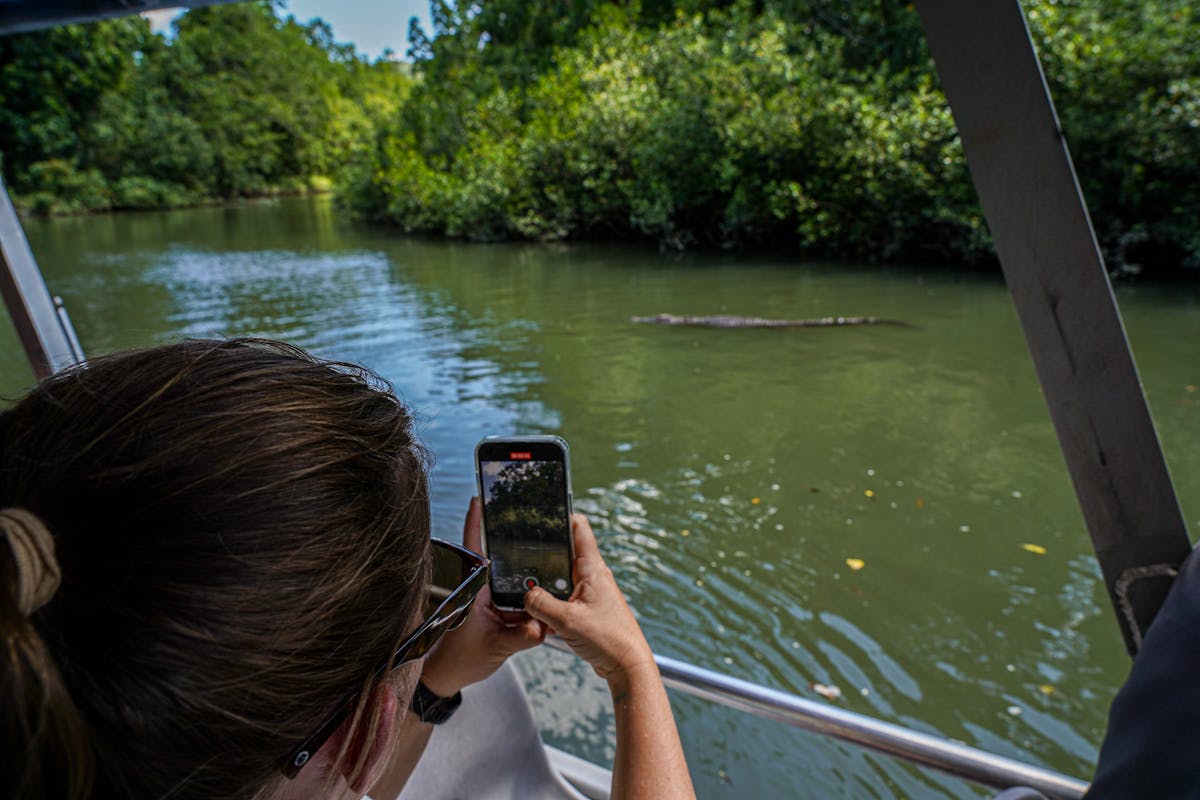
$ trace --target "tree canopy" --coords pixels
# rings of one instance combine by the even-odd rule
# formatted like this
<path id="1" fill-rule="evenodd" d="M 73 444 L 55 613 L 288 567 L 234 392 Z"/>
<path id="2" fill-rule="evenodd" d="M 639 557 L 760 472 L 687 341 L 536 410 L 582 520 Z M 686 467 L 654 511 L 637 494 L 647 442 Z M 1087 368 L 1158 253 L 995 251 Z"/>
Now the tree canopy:
<path id="1" fill-rule="evenodd" d="M 479 240 L 632 236 L 679 248 L 695 245 L 779 247 L 822 255 L 971 262 L 992 259 L 991 246 L 957 136 L 912 6 L 895 0 L 649 0 L 631 3 L 495 0 L 469 2 L 433 2 L 433 31 L 412 30 L 411 40 L 418 84 L 344 195 L 358 212 L 415 230 Z M 1200 155 L 1200 49 L 1190 45 L 1199 15 L 1194 5 L 1177 0 L 1142 3 L 1093 0 L 1027 0 L 1026 9 L 1103 245 L 1112 263 L 1200 266 L 1200 189 L 1191 178 Z"/>
<path id="2" fill-rule="evenodd" d="M 433 0 L 430 31 L 410 26 L 410 65 L 387 58 L 369 62 L 335 39 L 327 24 L 286 18 L 281 0 L 256 1 L 189 11 L 164 38 L 138 17 L 0 39 L 0 149 L 5 177 L 25 208 L 48 213 L 155 207 L 336 186 L 342 206 L 364 217 L 417 231 L 474 240 L 634 238 L 667 247 L 767 247 L 823 256 L 972 263 L 992 260 L 992 249 L 953 123 L 911 4 L 891 0 Z M 1200 267 L 1200 183 L 1192 179 L 1200 159 L 1200 48 L 1192 46 L 1200 9 L 1186 0 L 1025 0 L 1025 7 L 1102 245 L 1113 266 Z"/>
<path id="3" fill-rule="evenodd" d="M 281 6 L 266 0 L 192 10 L 179 18 L 170 38 L 154 34 L 140 16 L 0 38 L 0 143 L 6 181 L 35 211 L 56 212 L 183 205 L 207 198 L 233 198 L 330 186 L 359 150 L 369 145 L 375 125 L 396 114 L 411 84 L 404 65 L 384 59 L 368 64 L 351 46 L 335 43 L 330 26 L 318 20 L 306 25 L 280 15 Z"/>

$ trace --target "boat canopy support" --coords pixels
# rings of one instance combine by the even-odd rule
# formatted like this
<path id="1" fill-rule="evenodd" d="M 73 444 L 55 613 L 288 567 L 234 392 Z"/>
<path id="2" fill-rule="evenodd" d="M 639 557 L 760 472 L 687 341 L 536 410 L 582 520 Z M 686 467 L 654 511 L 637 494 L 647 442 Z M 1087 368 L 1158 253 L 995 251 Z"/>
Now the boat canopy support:
<path id="1" fill-rule="evenodd" d="M 56 25 L 81 23 L 145 12 L 173 8 L 186 9 L 237 1 L 233 0 L 0 0 L 0 34 L 26 32 Z"/>
<path id="2" fill-rule="evenodd" d="M 50 294 L 38 267 L 2 178 L 0 176 L 0 291 L 36 378 L 40 380 L 66 367 L 84 361 L 84 355 L 61 299 Z"/>
<path id="3" fill-rule="evenodd" d="M 1127 647 L 1133 655 L 1167 593 L 1178 567 L 1191 551 L 1186 524 L 1173 487 L 1063 133 L 1018 0 L 917 0 L 916 4 L 996 248 Z"/>

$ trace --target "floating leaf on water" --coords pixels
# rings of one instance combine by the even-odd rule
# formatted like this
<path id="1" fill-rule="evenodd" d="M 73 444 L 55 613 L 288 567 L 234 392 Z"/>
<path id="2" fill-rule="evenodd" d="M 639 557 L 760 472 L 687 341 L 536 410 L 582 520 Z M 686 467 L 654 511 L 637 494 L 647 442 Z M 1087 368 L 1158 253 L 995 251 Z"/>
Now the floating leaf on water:
<path id="1" fill-rule="evenodd" d="M 1035 554 L 1044 555 L 1047 553 L 1047 549 L 1043 546 L 1029 543 L 1024 543 L 1020 545 L 1022 549 Z"/>
<path id="2" fill-rule="evenodd" d="M 812 493 L 819 493 L 820 489 L 816 487 L 810 487 L 809 491 Z"/>
<path id="3" fill-rule="evenodd" d="M 751 504 L 756 505 L 757 505 L 761 503 L 761 499 L 757 497 L 755 497 L 751 499 Z"/>
<path id="4" fill-rule="evenodd" d="M 922 498 L 916 498 L 915 504 L 917 508 L 923 508 L 925 505 L 925 500 Z"/>
<path id="5" fill-rule="evenodd" d="M 1056 690 L 1054 686 L 1047 684 L 1043 684 L 1038 687 L 1039 691 L 1048 696 L 1054 694 Z"/>
<path id="6" fill-rule="evenodd" d="M 809 687 L 815 692 L 821 696 L 829 700 L 836 700 L 840 698 L 842 694 L 840 688 L 835 685 L 826 685 L 818 683 L 814 683 Z"/>
<path id="7" fill-rule="evenodd" d="M 864 493 L 865 497 L 873 499 L 875 496 L 875 494 L 873 490 L 869 489 L 867 489 Z"/>
<path id="8" fill-rule="evenodd" d="M 856 571 L 863 569 L 865 565 L 865 561 L 857 558 L 847 558 L 845 563 L 851 570 Z"/>

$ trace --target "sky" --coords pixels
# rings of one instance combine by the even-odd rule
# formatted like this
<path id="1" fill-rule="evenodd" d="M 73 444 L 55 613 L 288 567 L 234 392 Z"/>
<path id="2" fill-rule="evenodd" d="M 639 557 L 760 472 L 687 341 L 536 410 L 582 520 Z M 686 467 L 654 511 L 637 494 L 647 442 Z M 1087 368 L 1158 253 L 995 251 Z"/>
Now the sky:
<path id="1" fill-rule="evenodd" d="M 430 0 L 287 0 L 285 13 L 290 13 L 303 22 L 318 16 L 331 24 L 336 41 L 353 43 L 360 52 L 372 58 L 378 57 L 389 46 L 402 59 L 408 48 L 407 36 L 410 18 L 417 16 L 426 32 L 430 31 Z M 165 29 L 178 12 L 173 10 L 147 13 L 156 31 Z"/>

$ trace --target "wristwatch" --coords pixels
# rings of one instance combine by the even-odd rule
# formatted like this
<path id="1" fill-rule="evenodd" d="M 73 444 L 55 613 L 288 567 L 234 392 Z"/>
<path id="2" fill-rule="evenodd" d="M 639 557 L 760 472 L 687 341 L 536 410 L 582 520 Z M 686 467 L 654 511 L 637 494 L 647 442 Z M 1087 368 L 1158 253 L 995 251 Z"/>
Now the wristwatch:
<path id="1" fill-rule="evenodd" d="M 449 697 L 440 697 L 419 681 L 411 701 L 410 708 L 424 722 L 432 724 L 441 724 L 448 720 L 460 706 L 462 702 L 462 695 L 460 691 Z"/>

